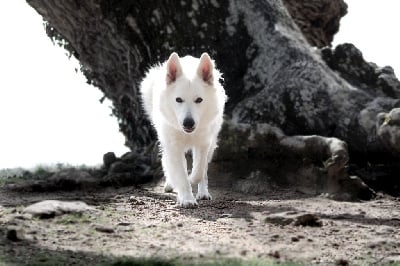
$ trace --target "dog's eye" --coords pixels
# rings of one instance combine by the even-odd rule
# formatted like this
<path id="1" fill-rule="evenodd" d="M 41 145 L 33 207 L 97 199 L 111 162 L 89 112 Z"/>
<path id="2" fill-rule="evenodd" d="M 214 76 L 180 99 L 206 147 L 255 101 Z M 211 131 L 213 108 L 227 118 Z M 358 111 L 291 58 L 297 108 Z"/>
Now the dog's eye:
<path id="1" fill-rule="evenodd" d="M 183 99 L 179 97 L 177 97 L 176 100 L 177 103 L 182 103 L 183 101 Z"/>
<path id="2" fill-rule="evenodd" d="M 199 97 L 195 100 L 195 104 L 196 102 L 197 104 L 202 102 L 203 100 L 203 99 Z"/>

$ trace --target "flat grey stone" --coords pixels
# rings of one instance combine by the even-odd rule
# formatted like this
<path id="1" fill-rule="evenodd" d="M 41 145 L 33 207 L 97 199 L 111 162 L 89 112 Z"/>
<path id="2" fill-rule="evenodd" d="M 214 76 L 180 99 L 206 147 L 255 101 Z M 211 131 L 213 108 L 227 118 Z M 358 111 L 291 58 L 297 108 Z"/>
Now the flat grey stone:
<path id="1" fill-rule="evenodd" d="M 50 200 L 46 200 L 31 205 L 27 207 L 23 210 L 23 213 L 28 213 L 35 217 L 44 218 L 42 219 L 48 218 L 52 218 L 58 215 L 61 215 L 67 213 L 81 213 L 89 211 L 94 211 L 94 208 L 81 201 L 68 201 Z"/>

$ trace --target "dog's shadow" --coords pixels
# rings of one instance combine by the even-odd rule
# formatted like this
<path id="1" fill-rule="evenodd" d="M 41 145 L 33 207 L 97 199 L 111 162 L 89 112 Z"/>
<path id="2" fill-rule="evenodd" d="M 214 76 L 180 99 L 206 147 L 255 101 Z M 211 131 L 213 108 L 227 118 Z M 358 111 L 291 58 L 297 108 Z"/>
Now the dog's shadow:
<path id="1" fill-rule="evenodd" d="M 215 221 L 222 218 L 241 218 L 250 222 L 255 218 L 253 214 L 256 213 L 268 213 L 268 214 L 284 212 L 297 212 L 296 208 L 283 204 L 279 205 L 273 204 L 268 204 L 269 201 L 279 201 L 301 199 L 308 198 L 310 196 L 287 189 L 277 189 L 261 194 L 255 195 L 234 191 L 230 185 L 219 186 L 217 187 L 212 185 L 210 188 L 210 192 L 213 197 L 213 200 L 198 200 L 198 206 L 193 208 L 185 208 L 177 206 L 174 207 L 180 214 L 194 217 L 197 219 L 202 220 Z M 176 200 L 176 193 L 173 192 L 169 193 L 164 192 L 163 189 L 162 182 L 148 186 L 144 193 L 146 197 L 154 198 L 161 201 L 170 202 Z M 195 195 L 196 191 L 195 186 L 193 186 Z"/>
<path id="2" fill-rule="evenodd" d="M 174 208 L 182 215 L 194 217 L 199 220 L 214 221 L 227 218 L 236 219 L 242 219 L 250 224 L 261 217 L 273 216 L 275 215 L 285 217 L 285 216 L 309 214 L 320 219 L 332 221 L 336 221 L 341 220 L 349 222 L 353 222 L 362 225 L 375 225 L 400 226 L 400 219 L 392 219 L 369 217 L 363 215 L 347 213 L 348 212 L 333 214 L 319 210 L 307 210 L 307 204 L 302 207 L 302 200 L 306 201 L 313 198 L 317 199 L 318 197 L 302 193 L 289 189 L 276 189 L 267 193 L 256 195 L 236 192 L 231 190 L 225 190 L 225 188 L 211 188 L 211 193 L 215 199 L 211 200 L 199 200 L 197 208 L 183 208 L 176 205 Z M 156 189 L 150 189 L 145 192 L 146 196 L 157 199 L 161 201 L 175 201 L 176 193 L 163 193 L 161 185 Z"/>

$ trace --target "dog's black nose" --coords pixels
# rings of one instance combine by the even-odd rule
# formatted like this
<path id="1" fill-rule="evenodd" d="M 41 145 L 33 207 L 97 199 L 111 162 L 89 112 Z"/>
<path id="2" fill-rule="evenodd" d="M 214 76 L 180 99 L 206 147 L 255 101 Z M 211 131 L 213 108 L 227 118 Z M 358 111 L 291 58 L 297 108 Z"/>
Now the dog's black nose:
<path id="1" fill-rule="evenodd" d="M 188 117 L 184 119 L 183 124 L 184 129 L 189 129 L 189 130 L 194 128 L 195 122 L 193 119 L 194 118 Z"/>

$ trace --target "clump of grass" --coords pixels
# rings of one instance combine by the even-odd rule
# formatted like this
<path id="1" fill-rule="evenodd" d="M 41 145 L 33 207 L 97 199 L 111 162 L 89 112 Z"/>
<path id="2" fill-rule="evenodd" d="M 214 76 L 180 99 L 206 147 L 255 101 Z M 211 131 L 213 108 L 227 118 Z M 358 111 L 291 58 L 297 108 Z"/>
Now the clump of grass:
<path id="1" fill-rule="evenodd" d="M 0 178 L 6 178 L 15 177 L 19 177 L 23 175 L 23 174 L 26 170 L 22 168 L 8 168 L 4 169 L 0 169 Z"/>
<path id="2" fill-rule="evenodd" d="M 36 180 L 49 178 L 54 172 L 52 169 L 42 166 L 37 166 L 36 168 L 32 169 L 15 168 L 11 169 L 4 169 L 0 170 L 0 185 L 15 184 L 30 180 Z"/>
<path id="3" fill-rule="evenodd" d="M 44 180 L 48 179 L 50 177 L 55 173 L 64 170 L 72 169 L 85 170 L 90 173 L 96 171 L 97 167 L 89 167 L 85 165 L 73 166 L 69 164 L 58 163 L 53 165 L 38 165 L 35 167 L 29 169 L 19 168 L 21 167 L 16 168 L 12 168 L 0 169 L 0 185 L 14 184 L 18 184 L 25 181 Z"/>

